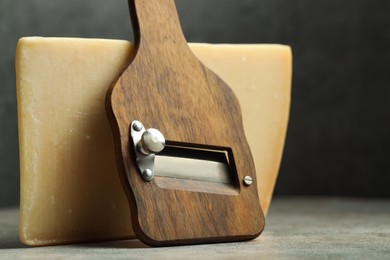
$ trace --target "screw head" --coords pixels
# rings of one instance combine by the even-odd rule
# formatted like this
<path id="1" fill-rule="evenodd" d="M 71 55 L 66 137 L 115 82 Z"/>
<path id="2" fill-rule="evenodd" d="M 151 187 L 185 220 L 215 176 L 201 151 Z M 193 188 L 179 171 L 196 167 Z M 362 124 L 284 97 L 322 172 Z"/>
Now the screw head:
<path id="1" fill-rule="evenodd" d="M 133 129 L 138 132 L 142 130 L 144 126 L 143 125 L 142 123 L 138 121 L 134 121 L 133 124 Z"/>
<path id="2" fill-rule="evenodd" d="M 245 175 L 244 180 L 245 185 L 250 186 L 253 182 L 253 181 L 252 177 L 248 176 L 246 176 Z"/>
<path id="3" fill-rule="evenodd" d="M 142 173 L 142 177 L 145 179 L 143 180 L 150 181 L 154 178 L 154 174 L 152 170 L 148 169 L 145 169 Z"/>

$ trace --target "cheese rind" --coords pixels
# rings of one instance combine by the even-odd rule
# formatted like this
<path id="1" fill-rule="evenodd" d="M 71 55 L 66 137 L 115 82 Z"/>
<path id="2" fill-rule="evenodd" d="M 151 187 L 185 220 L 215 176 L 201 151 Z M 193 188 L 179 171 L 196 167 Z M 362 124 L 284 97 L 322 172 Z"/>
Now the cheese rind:
<path id="1" fill-rule="evenodd" d="M 20 155 L 21 195 L 19 236 L 22 242 L 29 245 L 47 245 L 80 242 L 85 241 L 131 238 L 135 237 L 131 224 L 129 207 L 116 170 L 114 150 L 111 131 L 105 113 L 104 102 L 107 89 L 127 64 L 132 46 L 128 41 L 92 39 L 27 37 L 20 40 L 17 47 L 16 62 Z M 190 44 L 192 51 L 203 63 L 216 73 L 234 90 L 241 104 L 245 131 L 256 166 L 260 199 L 264 212 L 268 209 L 278 171 L 287 127 L 290 99 L 291 69 L 291 51 L 289 47 L 280 45 L 224 45 Z"/>

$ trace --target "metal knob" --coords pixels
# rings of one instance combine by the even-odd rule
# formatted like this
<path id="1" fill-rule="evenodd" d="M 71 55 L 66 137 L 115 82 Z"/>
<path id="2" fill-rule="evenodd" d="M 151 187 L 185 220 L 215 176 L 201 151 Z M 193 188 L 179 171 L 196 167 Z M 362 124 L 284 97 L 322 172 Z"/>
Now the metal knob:
<path id="1" fill-rule="evenodd" d="M 138 144 L 138 149 L 139 147 L 140 152 L 146 155 L 155 154 L 160 152 L 164 149 L 165 145 L 165 139 L 163 135 L 159 130 L 152 128 L 150 128 L 145 131 L 142 135 L 140 140 Z"/>

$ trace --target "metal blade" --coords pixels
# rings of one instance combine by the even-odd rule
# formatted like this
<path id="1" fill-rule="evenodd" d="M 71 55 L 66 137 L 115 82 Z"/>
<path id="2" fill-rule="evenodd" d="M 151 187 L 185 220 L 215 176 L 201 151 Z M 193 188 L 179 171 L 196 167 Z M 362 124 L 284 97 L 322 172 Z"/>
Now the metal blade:
<path id="1" fill-rule="evenodd" d="M 231 180 L 229 174 L 229 169 L 227 163 L 206 160 L 180 157 L 169 156 L 155 155 L 155 176 L 172 177 L 170 178 L 188 179 L 211 182 L 224 183 L 230 184 Z"/>

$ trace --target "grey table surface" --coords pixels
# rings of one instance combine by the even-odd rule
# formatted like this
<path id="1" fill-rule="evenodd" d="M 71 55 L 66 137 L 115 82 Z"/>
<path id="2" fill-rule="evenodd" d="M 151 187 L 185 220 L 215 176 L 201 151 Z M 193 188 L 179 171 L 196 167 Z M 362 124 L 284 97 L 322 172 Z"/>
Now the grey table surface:
<path id="1" fill-rule="evenodd" d="M 259 238 L 248 242 L 215 244 L 159 248 L 151 248 L 136 240 L 117 241 L 83 244 L 32 248 L 22 245 L 18 240 L 17 232 L 18 224 L 18 208 L 0 209 L 0 259 L 82 259 L 180 259 L 390 259 L 390 200 L 366 199 L 319 198 L 307 197 L 286 197 L 274 199 L 268 216 L 265 230 Z"/>

